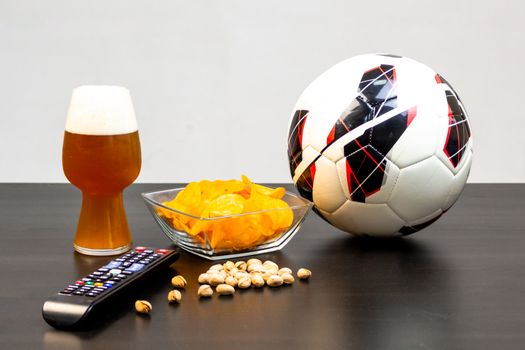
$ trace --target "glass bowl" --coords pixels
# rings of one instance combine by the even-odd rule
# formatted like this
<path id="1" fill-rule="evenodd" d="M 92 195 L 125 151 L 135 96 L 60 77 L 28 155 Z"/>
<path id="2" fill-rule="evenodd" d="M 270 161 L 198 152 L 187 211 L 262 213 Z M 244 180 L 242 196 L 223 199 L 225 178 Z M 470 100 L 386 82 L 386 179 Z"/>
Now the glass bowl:
<path id="1" fill-rule="evenodd" d="M 202 218 L 170 208 L 162 204 L 175 198 L 184 188 L 177 188 L 167 190 L 145 193 L 141 193 L 150 212 L 165 234 L 174 244 L 187 251 L 204 258 L 212 260 L 217 260 L 235 258 L 280 250 L 288 243 L 297 232 L 311 207 L 312 203 L 290 192 L 286 192 L 281 199 L 287 203 L 290 208 L 282 208 L 210 218 Z M 294 214 L 291 224 L 270 234 L 258 234 L 258 239 L 254 241 L 250 229 L 258 232 L 261 227 L 261 217 L 276 216 L 284 214 L 284 210 L 288 212 L 284 215 Z M 188 227 L 183 224 L 192 221 L 192 228 L 197 227 L 193 235 L 185 231 Z M 228 238 L 234 236 L 234 241 Z"/>

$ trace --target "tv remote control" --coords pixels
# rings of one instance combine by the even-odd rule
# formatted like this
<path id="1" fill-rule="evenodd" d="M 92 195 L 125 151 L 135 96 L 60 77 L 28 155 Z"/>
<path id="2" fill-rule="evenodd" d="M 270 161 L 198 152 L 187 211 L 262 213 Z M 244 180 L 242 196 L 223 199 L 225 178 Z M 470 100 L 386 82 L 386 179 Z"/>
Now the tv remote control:
<path id="1" fill-rule="evenodd" d="M 154 271 L 171 264 L 178 258 L 179 254 L 178 250 L 162 249 L 155 249 L 147 247 L 136 247 L 135 249 L 111 261 L 94 272 L 68 285 L 56 294 L 50 297 L 43 305 L 42 313 L 46 322 L 56 328 L 70 328 L 78 325 L 101 303 L 110 301 L 129 287 Z"/>

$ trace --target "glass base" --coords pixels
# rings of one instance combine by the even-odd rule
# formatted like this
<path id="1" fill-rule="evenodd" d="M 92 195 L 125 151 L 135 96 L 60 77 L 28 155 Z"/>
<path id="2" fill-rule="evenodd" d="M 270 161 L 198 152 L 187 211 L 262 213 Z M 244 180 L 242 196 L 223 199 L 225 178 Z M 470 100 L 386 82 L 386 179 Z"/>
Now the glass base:
<path id="1" fill-rule="evenodd" d="M 107 256 L 118 255 L 126 252 L 131 249 L 131 244 L 111 249 L 95 249 L 82 247 L 75 244 L 73 244 L 75 250 L 80 253 L 85 255 L 96 256 Z"/>

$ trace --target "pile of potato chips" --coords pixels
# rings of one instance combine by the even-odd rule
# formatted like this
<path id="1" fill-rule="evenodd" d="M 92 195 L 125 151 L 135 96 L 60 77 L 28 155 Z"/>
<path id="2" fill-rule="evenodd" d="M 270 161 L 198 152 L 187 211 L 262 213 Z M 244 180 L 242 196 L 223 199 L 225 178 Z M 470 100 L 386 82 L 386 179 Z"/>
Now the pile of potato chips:
<path id="1" fill-rule="evenodd" d="M 158 213 L 175 229 L 186 232 L 196 240 L 203 243 L 208 242 L 212 248 L 219 250 L 224 249 L 242 250 L 253 247 L 278 236 L 287 230 L 293 222 L 293 212 L 285 201 L 281 199 L 285 193 L 285 189 L 281 187 L 275 189 L 252 183 L 244 174 L 241 180 L 221 180 L 213 181 L 205 180 L 188 184 L 172 201 L 162 203 L 165 205 L 187 215 L 182 214 L 162 208 L 158 208 Z"/>

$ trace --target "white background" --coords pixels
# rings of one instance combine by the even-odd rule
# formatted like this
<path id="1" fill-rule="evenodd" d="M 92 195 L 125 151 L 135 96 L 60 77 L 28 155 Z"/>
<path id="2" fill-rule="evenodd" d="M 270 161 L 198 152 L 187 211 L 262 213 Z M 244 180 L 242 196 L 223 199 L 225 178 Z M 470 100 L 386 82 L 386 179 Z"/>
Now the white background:
<path id="1" fill-rule="evenodd" d="M 420 0 L 388 1 L 180 1 L 169 0 L 159 1 L 14 1 L 0 0 L 0 182 L 62 182 L 61 149 L 65 117 L 72 88 L 84 84 L 120 84 L 131 90 L 138 119 L 143 153 L 143 166 L 139 182 L 183 182 L 205 178 L 231 178 L 246 173 L 259 182 L 290 182 L 286 153 L 286 132 L 291 110 L 303 89 L 319 74 L 340 60 L 366 52 L 388 52 L 408 56 L 425 63 L 442 74 L 458 91 L 470 115 L 475 143 L 474 161 L 469 182 L 525 182 L 525 118 L 522 105 L 525 90 L 524 55 L 524 24 L 525 2 L 501 0 L 495 1 Z"/>

